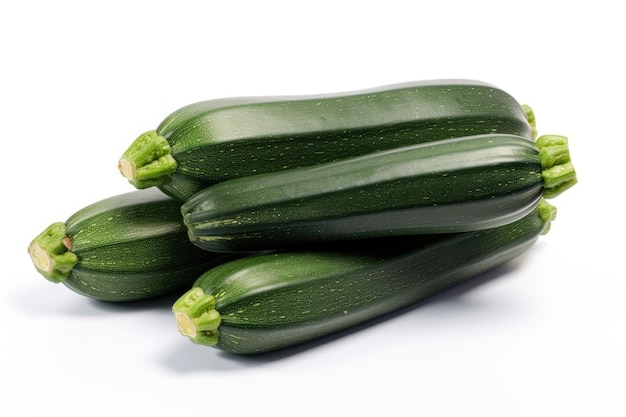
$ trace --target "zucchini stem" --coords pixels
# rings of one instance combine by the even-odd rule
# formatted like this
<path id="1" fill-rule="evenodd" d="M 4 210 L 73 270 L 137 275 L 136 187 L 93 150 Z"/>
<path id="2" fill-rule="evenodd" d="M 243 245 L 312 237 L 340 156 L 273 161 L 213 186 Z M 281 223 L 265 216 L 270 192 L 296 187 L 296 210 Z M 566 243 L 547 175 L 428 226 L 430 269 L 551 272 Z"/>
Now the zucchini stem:
<path id="1" fill-rule="evenodd" d="M 135 140 L 124 153 L 119 161 L 118 168 L 124 177 L 126 177 L 136 188 L 141 189 L 163 185 L 170 181 L 171 175 L 177 169 L 177 163 L 171 154 L 171 148 L 166 138 L 159 135 L 153 130 L 144 133 Z"/>
<path id="2" fill-rule="evenodd" d="M 221 321 L 221 317 L 219 313 L 215 308 L 215 300 L 214 296 L 207 294 L 200 288 L 196 287 L 189 290 L 175 302 L 172 308 L 176 321 L 179 330 L 182 335 L 187 337 L 195 343 L 210 346 L 216 346 L 218 339 L 218 328 Z"/>
<path id="3" fill-rule="evenodd" d="M 64 223 L 57 222 L 52 224 L 33 240 L 28 247 L 28 251 L 35 267 L 45 278 L 55 283 L 59 283 L 65 281 L 78 261 L 78 257 L 67 248 L 71 248 L 71 239 L 66 234 L 66 228 Z"/>
<path id="4" fill-rule="evenodd" d="M 526 104 L 523 104 L 522 107 L 525 113 L 526 117 L 527 120 L 531 127 L 531 137 L 534 141 L 537 138 L 538 130 L 536 126 L 536 118 L 534 112 L 530 106 Z"/>
<path id="5" fill-rule="evenodd" d="M 552 221 L 556 219 L 557 211 L 556 207 L 551 204 L 544 199 L 546 198 L 542 198 L 538 206 L 538 212 L 541 219 L 544 223 L 544 228 L 541 234 L 543 235 L 547 234 L 550 229 Z"/>
<path id="6" fill-rule="evenodd" d="M 571 161 L 567 137 L 558 135 L 543 135 L 537 139 L 536 144 L 539 150 L 539 158 L 542 168 L 542 175 L 544 182 L 544 198 L 555 198 L 563 192 L 577 183 L 577 178 L 575 169 Z"/>

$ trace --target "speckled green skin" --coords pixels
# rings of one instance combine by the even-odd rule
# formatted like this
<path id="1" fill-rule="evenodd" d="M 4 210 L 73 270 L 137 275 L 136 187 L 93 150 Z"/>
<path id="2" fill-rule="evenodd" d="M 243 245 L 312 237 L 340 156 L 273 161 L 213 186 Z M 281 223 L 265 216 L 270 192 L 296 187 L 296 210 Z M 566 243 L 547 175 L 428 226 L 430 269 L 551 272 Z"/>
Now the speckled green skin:
<path id="1" fill-rule="evenodd" d="M 235 258 L 227 255 L 206 253 L 189 242 L 180 212 L 180 203 L 168 197 L 157 189 L 151 189 L 132 192 L 105 199 L 85 207 L 69 217 L 65 223 L 54 223 L 52 227 L 55 233 L 44 232 L 34 240 L 29 248 L 38 247 L 40 259 L 51 247 L 55 252 L 51 257 L 53 264 L 50 271 L 39 271 L 52 282 L 63 282 L 66 286 L 83 295 L 100 300 L 120 302 L 142 300 L 187 289 L 199 275 L 211 267 Z M 66 265 L 55 261 L 70 256 L 75 260 L 72 265 Z"/>
<path id="2" fill-rule="evenodd" d="M 181 208 L 192 242 L 205 249 L 219 251 L 238 251 L 273 249 L 303 242 L 336 240 L 397 235 L 460 232 L 500 226 L 519 219 L 534 209 L 543 195 L 545 186 L 538 149 L 533 142 L 517 136 L 494 134 L 444 140 L 390 150 L 369 155 L 316 166 L 239 178 L 216 184 L 192 196 Z"/>
<path id="3" fill-rule="evenodd" d="M 527 111 L 508 93 L 491 85 L 478 81 L 456 80 L 437 80 L 407 83 L 354 92 L 312 96 L 240 98 L 210 100 L 183 107 L 166 118 L 156 130 L 156 134 L 166 139 L 171 149 L 157 155 L 175 176 L 166 176 L 160 161 L 153 164 L 154 176 L 134 182 L 137 187 L 152 186 L 156 183 L 164 192 L 182 201 L 213 182 L 255 174 L 318 164 L 406 145 L 454 137 L 491 133 L 508 133 L 531 138 L 534 129 L 527 119 Z"/>
<path id="4" fill-rule="evenodd" d="M 556 214 L 554 207 L 543 201 L 540 205 L 520 220 L 501 227 L 480 231 L 432 236 L 414 236 L 385 240 L 369 240 L 362 246 L 346 246 L 343 251 L 290 251 L 246 257 L 217 267 L 203 274 L 189 291 L 172 306 L 182 333 L 196 343 L 215 347 L 237 354 L 262 353 L 302 343 L 377 318 L 457 285 L 476 275 L 507 262 L 528 250 L 540 235 L 546 231 Z"/>

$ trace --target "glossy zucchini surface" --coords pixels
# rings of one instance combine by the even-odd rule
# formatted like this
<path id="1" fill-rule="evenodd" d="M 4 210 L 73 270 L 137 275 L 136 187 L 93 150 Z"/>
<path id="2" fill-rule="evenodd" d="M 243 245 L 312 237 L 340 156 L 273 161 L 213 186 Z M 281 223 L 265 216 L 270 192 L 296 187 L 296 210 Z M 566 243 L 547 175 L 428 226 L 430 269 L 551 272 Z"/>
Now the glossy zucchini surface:
<path id="1" fill-rule="evenodd" d="M 285 251 L 251 256 L 223 264 L 208 271 L 199 278 L 191 289 L 177 300 L 173 307 L 179 331 L 195 343 L 211 346 L 236 354 L 262 353 L 295 345 L 377 318 L 465 282 L 469 279 L 515 258 L 531 248 L 539 236 L 547 231 L 556 213 L 555 208 L 543 200 L 540 204 L 523 218 L 504 226 L 484 230 L 451 234 L 366 240 L 363 245 L 345 245 L 343 250 L 315 250 Z"/>
<path id="2" fill-rule="evenodd" d="M 235 259 L 232 255 L 209 253 L 198 248 L 189 241 L 180 211 L 180 203 L 156 189 L 131 192 L 107 198 L 89 205 L 77 211 L 64 222 L 54 222 L 32 241 L 28 249 L 35 268 L 47 279 L 56 283 L 62 282 L 71 289 L 88 297 L 106 301 L 137 301 L 185 290 L 207 269 L 225 261 Z"/>
<path id="3" fill-rule="evenodd" d="M 224 98 L 191 104 L 172 113 L 158 127 L 139 136 L 124 153 L 119 162 L 120 171 L 137 188 L 157 186 L 174 198 L 184 202 L 192 194 L 215 182 L 250 175 L 324 163 L 393 148 L 455 137 L 492 133 L 512 134 L 531 139 L 534 132 L 534 116 L 528 106 L 522 106 L 507 92 L 487 83 L 471 80 L 432 80 L 405 83 L 352 92 L 321 95 Z"/>
<path id="4" fill-rule="evenodd" d="M 215 184 L 193 195 L 181 208 L 191 241 L 203 249 L 226 252 L 277 249 L 300 243 L 415 234 L 452 233 L 498 227 L 519 219 L 532 211 L 543 197 L 554 197 L 575 183 L 575 173 L 569 157 L 566 138 L 559 136 L 544 136 L 534 142 L 515 135 L 489 134 L 443 140 L 399 148 L 315 166 L 239 178 Z"/>

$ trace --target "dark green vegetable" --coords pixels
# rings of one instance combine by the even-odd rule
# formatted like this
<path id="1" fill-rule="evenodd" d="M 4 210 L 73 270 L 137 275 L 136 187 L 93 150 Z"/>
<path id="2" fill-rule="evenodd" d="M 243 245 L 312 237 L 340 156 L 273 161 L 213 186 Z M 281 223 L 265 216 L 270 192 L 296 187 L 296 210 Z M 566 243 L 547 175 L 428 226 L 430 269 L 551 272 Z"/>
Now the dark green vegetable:
<path id="1" fill-rule="evenodd" d="M 120 171 L 137 189 L 157 186 L 170 196 L 182 201 L 214 182 L 250 175 L 318 164 L 403 146 L 455 137 L 491 133 L 505 133 L 530 138 L 534 132 L 534 116 L 527 106 L 522 106 L 506 92 L 483 82 L 459 80 L 439 80 L 401 84 L 348 93 L 312 96 L 237 98 L 210 100 L 183 107 L 166 118 L 156 130 L 147 132 L 135 140 L 124 153 L 119 164 Z"/>
<path id="2" fill-rule="evenodd" d="M 449 139 L 399 148 L 325 164 L 228 180 L 209 187 L 191 197 L 181 208 L 189 232 L 190 240 L 203 249 L 218 251 L 241 251 L 274 249 L 305 242 L 340 240 L 397 235 L 462 232 L 500 226 L 515 221 L 532 211 L 543 197 L 554 197 L 575 183 L 576 177 L 568 152 L 567 139 L 561 136 L 543 136 L 535 143 L 519 136 L 498 134 Z"/>
<path id="3" fill-rule="evenodd" d="M 528 250 L 540 235 L 546 232 L 556 213 L 555 208 L 543 200 L 538 207 L 519 220 L 497 228 L 453 234 L 402 237 L 396 240 L 368 241 L 365 249 L 358 250 L 354 245 L 342 251 L 290 251 L 250 256 L 218 266 L 201 275 L 191 289 L 174 303 L 173 310 L 180 333 L 196 343 L 215 347 L 237 354 L 262 353 L 312 340 L 386 314 L 457 285 L 476 275 L 507 262 Z"/>
<path id="4" fill-rule="evenodd" d="M 63 282 L 66 286 L 83 295 L 96 299 L 119 302 L 140 300 L 185 290 L 192 284 L 202 272 L 215 265 L 236 258 L 231 255 L 207 253 L 190 243 L 180 213 L 180 204 L 156 189 L 131 192 L 99 201 L 76 212 L 65 222 L 54 222 L 30 243 L 28 250 L 36 269 L 49 280 L 56 283 Z"/>

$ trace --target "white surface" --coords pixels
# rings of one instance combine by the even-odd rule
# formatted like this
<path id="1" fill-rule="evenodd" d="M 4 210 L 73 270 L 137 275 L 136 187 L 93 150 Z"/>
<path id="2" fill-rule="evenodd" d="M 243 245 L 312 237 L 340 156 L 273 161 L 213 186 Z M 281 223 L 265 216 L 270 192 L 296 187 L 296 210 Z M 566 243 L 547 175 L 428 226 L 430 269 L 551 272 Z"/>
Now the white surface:
<path id="1" fill-rule="evenodd" d="M 15 416 L 51 415 L 233 415 L 304 416 L 308 415 L 459 416 L 624 416 L 625 353 L 626 281 L 622 263 L 624 226 L 622 205 L 624 144 L 624 30 L 616 2 L 535 2 L 438 1 L 430 5 L 413 2 L 274 2 L 106 1 L 26 1 L 2 3 L 0 84 L 3 156 L 3 273 L 0 282 L 0 414 Z M 560 211 L 551 231 L 530 252 L 474 289 L 420 306 L 377 324 L 307 348 L 261 358 L 239 358 L 191 343 L 177 333 L 167 300 L 120 306 L 94 302 L 46 281 L 36 273 L 25 250 L 30 240 L 52 221 L 63 220 L 85 204 L 132 189 L 117 172 L 116 161 L 130 141 L 182 105 L 204 99 L 230 96 L 322 93 L 360 89 L 413 79 L 471 78 L 492 82 L 535 108 L 540 133 L 567 134 L 580 183 L 553 202 Z"/>

